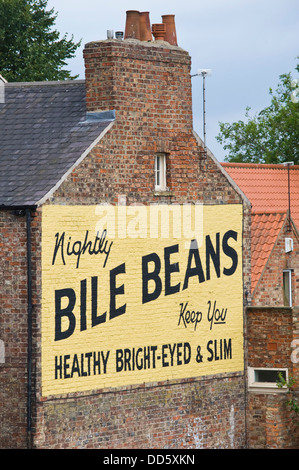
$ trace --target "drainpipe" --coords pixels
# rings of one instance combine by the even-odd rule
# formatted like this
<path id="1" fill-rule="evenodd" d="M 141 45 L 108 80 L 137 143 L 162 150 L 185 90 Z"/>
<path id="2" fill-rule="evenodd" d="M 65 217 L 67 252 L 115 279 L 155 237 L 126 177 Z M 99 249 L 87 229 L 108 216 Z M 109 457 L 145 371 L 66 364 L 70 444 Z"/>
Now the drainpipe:
<path id="1" fill-rule="evenodd" d="M 28 346 L 27 347 L 27 447 L 31 448 L 32 419 L 31 403 L 32 387 L 32 282 L 31 239 L 31 213 L 30 208 L 26 208 L 26 217 L 27 239 L 27 329 L 27 333 L 28 337 L 27 342 Z"/>

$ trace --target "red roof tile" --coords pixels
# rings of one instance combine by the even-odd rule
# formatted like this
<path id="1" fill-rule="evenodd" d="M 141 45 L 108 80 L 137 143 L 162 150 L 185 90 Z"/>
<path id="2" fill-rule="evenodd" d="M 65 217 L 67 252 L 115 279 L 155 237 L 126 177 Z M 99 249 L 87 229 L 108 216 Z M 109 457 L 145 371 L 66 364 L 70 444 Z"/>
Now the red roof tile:
<path id="1" fill-rule="evenodd" d="M 274 213 L 252 212 L 251 223 L 252 221 L 251 230 L 252 239 L 251 244 L 251 266 L 252 282 L 251 287 L 253 292 L 260 277 L 265 267 L 276 241 L 285 221 L 287 213 L 286 212 Z"/>
<path id="2" fill-rule="evenodd" d="M 283 165 L 232 163 L 221 163 L 222 166 L 245 194 L 252 204 L 253 211 L 284 211 L 288 210 L 288 172 L 287 167 Z M 299 228 L 299 165 L 290 166 L 291 210 L 291 216 L 297 228 Z"/>

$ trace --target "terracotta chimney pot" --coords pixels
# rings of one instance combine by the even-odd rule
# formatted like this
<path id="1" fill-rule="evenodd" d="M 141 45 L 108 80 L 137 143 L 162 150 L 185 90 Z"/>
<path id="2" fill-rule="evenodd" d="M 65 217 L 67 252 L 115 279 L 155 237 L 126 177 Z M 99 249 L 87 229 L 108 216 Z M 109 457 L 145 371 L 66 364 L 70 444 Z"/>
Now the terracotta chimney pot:
<path id="1" fill-rule="evenodd" d="M 155 38 L 155 40 L 165 40 L 166 30 L 166 25 L 163 23 L 159 24 L 153 24 L 152 27 L 152 32 Z"/>
<path id="2" fill-rule="evenodd" d="M 140 12 L 135 10 L 128 10 L 126 13 L 126 19 L 125 34 L 124 39 L 130 38 L 139 39 L 140 41 Z"/>
<path id="3" fill-rule="evenodd" d="M 177 46 L 177 40 L 175 22 L 174 17 L 175 19 L 175 15 L 163 15 L 162 17 L 162 21 L 166 26 L 166 30 L 165 41 L 169 42 L 172 46 L 173 45 Z"/>
<path id="4" fill-rule="evenodd" d="M 141 41 L 152 41 L 152 36 L 150 22 L 149 16 L 149 12 L 141 12 L 140 15 L 140 37 Z"/>

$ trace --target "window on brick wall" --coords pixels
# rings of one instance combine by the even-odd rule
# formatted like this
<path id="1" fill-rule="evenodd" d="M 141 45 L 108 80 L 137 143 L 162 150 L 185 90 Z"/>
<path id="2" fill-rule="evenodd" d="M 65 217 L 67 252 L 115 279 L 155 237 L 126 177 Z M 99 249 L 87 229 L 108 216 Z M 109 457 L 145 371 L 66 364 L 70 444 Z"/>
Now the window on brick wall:
<path id="1" fill-rule="evenodd" d="M 166 180 L 166 154 L 164 153 L 157 153 L 155 156 L 155 190 L 159 191 L 163 191 L 167 189 Z"/>
<path id="2" fill-rule="evenodd" d="M 277 382 L 279 379 L 280 372 L 286 381 L 288 380 L 288 368 L 260 368 L 248 367 L 248 374 L 249 390 L 253 391 L 266 392 L 275 392 L 286 391 L 287 387 L 282 387 L 281 389 L 277 387 Z"/>
<path id="3" fill-rule="evenodd" d="M 288 269 L 283 271 L 283 288 L 284 302 L 284 306 L 292 306 L 292 270 Z"/>

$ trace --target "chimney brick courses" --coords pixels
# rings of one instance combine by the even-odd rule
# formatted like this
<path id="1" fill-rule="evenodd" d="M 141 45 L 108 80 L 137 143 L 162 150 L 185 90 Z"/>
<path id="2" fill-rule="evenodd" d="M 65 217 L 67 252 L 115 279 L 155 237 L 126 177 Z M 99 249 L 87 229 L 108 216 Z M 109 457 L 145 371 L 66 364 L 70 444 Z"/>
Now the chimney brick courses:
<path id="1" fill-rule="evenodd" d="M 141 118 L 147 120 L 147 126 L 154 128 L 158 125 L 169 128 L 178 126 L 187 130 L 192 131 L 192 112 L 191 79 L 190 74 L 191 60 L 189 54 L 181 48 L 164 43 L 146 42 L 129 39 L 124 41 L 114 40 L 108 40 L 89 43 L 85 46 L 84 54 L 86 73 L 87 111 L 93 111 L 116 110 L 118 118 L 125 119 L 132 119 Z"/>

